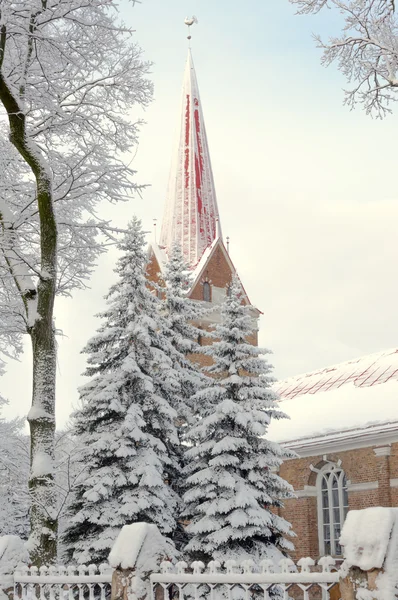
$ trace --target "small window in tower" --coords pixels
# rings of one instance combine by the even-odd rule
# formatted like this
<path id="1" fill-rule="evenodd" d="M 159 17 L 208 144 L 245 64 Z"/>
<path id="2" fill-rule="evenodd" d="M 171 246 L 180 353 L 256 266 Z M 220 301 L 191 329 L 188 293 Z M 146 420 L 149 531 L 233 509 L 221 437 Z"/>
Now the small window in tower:
<path id="1" fill-rule="evenodd" d="M 231 286 L 232 285 L 228 285 L 226 289 L 226 293 L 227 297 L 231 297 L 231 291 L 232 293 Z"/>
<path id="2" fill-rule="evenodd" d="M 210 285 L 208 282 L 204 282 L 203 285 L 203 300 L 207 302 L 211 302 L 211 290 Z"/>

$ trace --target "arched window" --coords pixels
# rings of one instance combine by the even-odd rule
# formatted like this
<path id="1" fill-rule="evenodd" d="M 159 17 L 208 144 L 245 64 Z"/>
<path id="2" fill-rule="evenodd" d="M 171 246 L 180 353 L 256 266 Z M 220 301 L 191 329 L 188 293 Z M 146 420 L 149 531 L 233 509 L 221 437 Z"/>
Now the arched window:
<path id="1" fill-rule="evenodd" d="M 318 501 L 318 527 L 320 551 L 321 555 L 341 556 L 342 552 L 339 542 L 341 531 L 348 509 L 348 500 L 347 483 L 344 471 L 337 465 L 328 463 L 319 470 L 317 479 Z"/>
<path id="2" fill-rule="evenodd" d="M 232 290 L 231 285 L 228 285 L 226 289 L 226 293 L 227 297 L 231 297 Z"/>
<path id="3" fill-rule="evenodd" d="M 204 282 L 203 285 L 203 300 L 207 302 L 211 302 L 211 290 L 210 285 L 208 282 Z"/>

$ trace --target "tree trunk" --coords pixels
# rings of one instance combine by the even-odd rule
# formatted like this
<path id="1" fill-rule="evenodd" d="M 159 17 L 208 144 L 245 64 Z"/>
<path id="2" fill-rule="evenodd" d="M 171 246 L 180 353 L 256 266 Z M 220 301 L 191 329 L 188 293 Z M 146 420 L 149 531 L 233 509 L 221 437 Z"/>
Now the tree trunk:
<path id="1" fill-rule="evenodd" d="M 41 168 L 36 178 L 40 219 L 41 249 L 41 277 L 37 289 L 37 314 L 30 314 L 31 326 L 29 332 L 32 340 L 33 372 L 32 408 L 28 416 L 31 438 L 31 470 L 29 482 L 32 504 L 31 514 L 30 553 L 32 563 L 37 567 L 55 562 L 57 555 L 57 496 L 54 481 L 55 401 L 56 371 L 56 346 L 53 316 L 56 282 L 56 266 L 57 230 L 52 201 L 52 189 L 51 182 Z"/>
<path id="2" fill-rule="evenodd" d="M 20 285 L 17 276 L 13 276 L 25 308 L 27 329 L 32 341 L 33 357 L 33 384 L 32 407 L 28 417 L 31 435 L 31 470 L 29 484 L 32 504 L 31 513 L 31 525 L 29 549 L 32 562 L 37 567 L 56 562 L 57 538 L 57 520 L 56 511 L 57 497 L 54 482 L 53 464 L 54 456 L 56 357 L 55 334 L 53 324 L 53 313 L 56 285 L 57 263 L 57 226 L 54 211 L 52 185 L 52 172 L 41 151 L 34 141 L 28 138 L 25 115 L 21 98 L 16 97 L 9 87 L 1 69 L 7 40 L 7 31 L 5 25 L 0 30 L 0 101 L 7 112 L 10 129 L 10 140 L 30 168 L 35 179 L 40 228 L 40 276 L 37 288 L 32 284 L 29 289 Z M 28 40 L 28 53 L 31 48 L 32 38 Z"/>
<path id="3" fill-rule="evenodd" d="M 38 293 L 38 312 L 41 316 L 32 329 L 31 334 L 33 361 L 33 380 L 32 409 L 28 416 L 31 439 L 31 469 L 29 483 L 32 505 L 30 518 L 31 530 L 29 543 L 31 560 L 34 565 L 39 566 L 52 563 L 56 560 L 57 552 L 57 511 L 53 469 L 54 460 L 55 410 L 56 356 L 56 348 L 54 330 L 52 322 L 52 314 L 53 296 L 50 290 L 42 290 L 40 283 Z M 42 312 L 39 304 L 44 304 Z M 43 318 L 43 314 L 47 313 L 47 318 Z"/>

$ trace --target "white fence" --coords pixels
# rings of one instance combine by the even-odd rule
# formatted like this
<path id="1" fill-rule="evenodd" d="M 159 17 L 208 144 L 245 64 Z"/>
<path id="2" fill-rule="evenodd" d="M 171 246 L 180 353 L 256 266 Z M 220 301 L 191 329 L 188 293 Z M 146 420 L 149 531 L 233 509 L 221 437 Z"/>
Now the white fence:
<path id="1" fill-rule="evenodd" d="M 257 565 L 250 559 L 239 564 L 232 560 L 226 562 L 223 569 L 218 561 L 211 561 L 207 566 L 198 561 L 191 564 L 190 569 L 185 561 L 180 561 L 174 565 L 168 561 L 161 563 L 161 572 L 150 574 L 150 585 L 153 600 L 170 600 L 171 598 L 183 600 L 185 596 L 198 600 L 205 598 L 216 600 L 222 596 L 231 600 L 238 596 L 247 600 L 260 597 L 264 600 L 270 600 L 277 587 L 282 599 L 287 600 L 293 596 L 308 600 L 316 598 L 328 600 L 330 591 L 339 582 L 339 574 L 335 569 L 335 561 L 330 557 L 321 557 L 317 566 L 312 558 L 301 558 L 296 565 L 291 559 L 282 559 L 277 566 L 270 560 L 263 560 Z M 14 573 L 14 598 L 24 600 L 108 600 L 111 592 L 112 570 L 107 563 L 98 568 L 94 565 L 74 567 L 55 566 L 38 568 L 34 567 L 22 569 Z M 239 595 L 235 590 L 242 590 Z"/>
<path id="2" fill-rule="evenodd" d="M 189 565 L 182 560 L 174 565 L 166 560 L 160 565 L 161 573 L 150 573 L 150 587 L 152 600 L 183 600 L 188 597 L 192 600 L 236 600 L 237 598 L 245 600 L 271 600 L 275 593 L 284 600 L 291 598 L 306 600 L 328 600 L 330 591 L 338 584 L 339 576 L 334 559 L 330 557 L 323 557 L 316 563 L 312 558 L 302 558 L 295 564 L 291 559 L 285 558 L 276 565 L 273 561 L 266 559 L 257 564 L 248 559 L 239 564 L 231 559 L 222 566 L 218 561 L 211 561 L 206 567 L 204 563 L 197 561 Z M 97 569 L 96 565 L 66 567 L 60 566 L 24 568 L 14 573 L 14 599 L 31 600 L 109 600 L 111 591 L 112 569 L 108 564 L 103 564 Z"/>
<path id="3" fill-rule="evenodd" d="M 69 567 L 60 566 L 41 567 L 40 570 L 36 567 L 24 568 L 14 573 L 14 599 L 30 600 L 34 599 L 47 600 L 105 600 L 110 597 L 112 576 L 113 570 L 108 564 L 103 564 L 98 568 L 94 565 L 69 566 Z"/>
<path id="4" fill-rule="evenodd" d="M 335 571 L 335 560 L 330 557 L 322 557 L 318 562 L 318 567 L 312 558 L 301 558 L 296 565 L 291 559 L 282 559 L 277 566 L 270 560 L 263 560 L 257 565 L 251 560 L 246 560 L 239 564 L 232 560 L 226 562 L 223 569 L 218 561 L 211 561 L 206 568 L 203 562 L 193 562 L 189 569 L 186 562 L 180 561 L 174 565 L 170 562 L 166 561 L 161 564 L 161 573 L 154 573 L 150 575 L 152 600 L 168 600 L 173 597 L 183 600 L 185 596 L 199 600 L 206 598 L 210 600 L 217 600 L 222 597 L 231 600 L 238 597 L 248 600 L 259 597 L 265 600 L 270 600 L 277 590 L 284 600 L 288 600 L 291 596 L 300 598 L 304 600 L 317 599 L 327 600 L 330 596 L 329 592 L 336 586 L 339 580 L 339 572 Z M 235 592 L 240 589 L 240 593 Z"/>

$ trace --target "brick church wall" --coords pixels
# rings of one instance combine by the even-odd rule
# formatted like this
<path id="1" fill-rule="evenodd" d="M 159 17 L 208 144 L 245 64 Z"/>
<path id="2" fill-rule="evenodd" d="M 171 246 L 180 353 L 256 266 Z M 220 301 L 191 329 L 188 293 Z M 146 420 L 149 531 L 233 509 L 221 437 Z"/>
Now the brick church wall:
<path id="1" fill-rule="evenodd" d="M 161 281 L 161 270 L 157 260 L 154 254 L 152 252 L 151 254 L 148 262 L 146 271 L 148 280 L 153 282 L 158 283 Z"/>
<path id="2" fill-rule="evenodd" d="M 220 246 L 218 246 L 214 252 L 201 275 L 201 279 L 196 284 L 191 292 L 190 297 L 195 300 L 203 300 L 203 282 L 206 281 L 210 283 L 211 287 L 223 288 L 224 290 L 231 283 L 232 273 L 231 268 Z"/>
<path id="3" fill-rule="evenodd" d="M 218 245 L 205 266 L 200 277 L 194 286 L 190 294 L 190 298 L 194 300 L 203 301 L 203 283 L 207 281 L 210 285 L 211 295 L 211 300 L 214 301 L 216 296 L 223 295 L 231 282 L 233 273 L 230 265 L 221 246 Z M 149 281 L 161 282 L 161 270 L 154 253 L 152 251 L 147 267 L 147 274 Z M 191 355 L 192 360 L 201 366 L 209 366 L 212 362 L 210 357 L 201 354 L 197 355 Z M 256 329 L 248 338 L 248 342 L 253 345 L 258 345 L 258 334 Z M 198 326 L 204 331 L 211 331 L 214 325 L 210 322 L 204 322 Z M 200 341 L 201 345 L 205 346 L 211 344 L 212 340 L 203 335 Z M 247 299 L 243 300 L 247 305 Z"/>
<path id="4" fill-rule="evenodd" d="M 339 461 L 349 483 L 348 490 L 349 510 L 356 509 L 361 509 L 374 506 L 398 506 L 398 442 L 377 447 L 372 447 L 341 451 L 326 454 L 326 460 L 335 463 Z M 280 510 L 280 514 L 290 522 L 297 537 L 292 540 L 295 546 L 294 558 L 305 556 L 319 557 L 317 491 L 316 485 L 317 473 L 310 467 L 320 468 L 325 462 L 325 455 L 319 454 L 313 456 L 288 460 L 282 464 L 279 474 L 293 486 L 299 497 L 285 501 L 284 508 Z M 367 489 L 373 487 L 377 489 Z"/>

